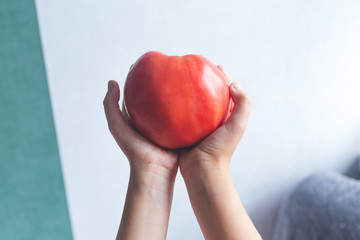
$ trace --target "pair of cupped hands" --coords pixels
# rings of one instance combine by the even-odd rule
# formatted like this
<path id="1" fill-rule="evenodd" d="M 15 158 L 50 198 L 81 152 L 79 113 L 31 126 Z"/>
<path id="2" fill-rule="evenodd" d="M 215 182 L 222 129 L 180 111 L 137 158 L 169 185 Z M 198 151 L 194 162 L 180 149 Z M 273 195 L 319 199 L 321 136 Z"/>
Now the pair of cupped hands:
<path id="1" fill-rule="evenodd" d="M 108 82 L 108 91 L 104 100 L 104 107 L 109 129 L 117 143 L 127 157 L 129 161 L 132 173 L 148 175 L 155 177 L 167 178 L 170 180 L 175 178 L 179 167 L 182 175 L 193 174 L 192 171 L 211 171 L 215 169 L 224 171 L 228 171 L 231 157 L 243 135 L 246 128 L 252 104 L 252 100 L 242 89 L 238 83 L 232 82 L 230 86 L 231 97 L 234 103 L 234 107 L 230 116 L 226 122 L 212 133 L 206 138 L 195 146 L 191 148 L 171 150 L 161 148 L 151 142 L 134 129 L 124 110 L 124 105 L 121 111 L 119 107 L 120 90 L 116 81 L 112 80 Z M 223 71 L 223 67 L 219 66 Z"/>
<path id="2" fill-rule="evenodd" d="M 141 135 L 132 125 L 124 109 L 119 107 L 120 91 L 118 84 L 114 80 L 108 82 L 108 91 L 104 100 L 105 113 L 110 131 L 118 144 L 130 162 L 130 174 L 128 190 L 121 222 L 118 233 L 117 239 L 166 239 L 175 178 L 179 168 L 186 185 L 189 197 L 195 214 L 204 235 L 205 239 L 261 239 L 244 208 L 229 175 L 230 159 L 245 131 L 252 104 L 251 98 L 241 89 L 238 83 L 231 83 L 230 91 L 234 106 L 230 116 L 224 124 L 195 146 L 183 149 L 170 150 L 159 147 Z"/>

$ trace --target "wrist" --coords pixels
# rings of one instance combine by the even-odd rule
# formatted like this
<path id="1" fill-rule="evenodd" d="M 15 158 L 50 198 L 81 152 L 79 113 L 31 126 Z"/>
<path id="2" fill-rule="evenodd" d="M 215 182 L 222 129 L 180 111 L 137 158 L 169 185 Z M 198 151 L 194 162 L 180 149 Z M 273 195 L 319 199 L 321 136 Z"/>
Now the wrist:
<path id="1" fill-rule="evenodd" d="M 233 184 L 227 166 L 208 166 L 204 167 L 203 165 L 200 166 L 195 164 L 190 167 L 183 172 L 182 173 L 183 178 L 188 190 L 193 191 L 191 190 L 201 191 L 204 196 L 212 197 L 221 196 L 221 192 L 224 190 L 225 186 L 229 186 Z"/>
<path id="2" fill-rule="evenodd" d="M 175 181 L 176 173 L 169 173 L 168 171 L 159 169 L 153 169 L 139 170 L 131 168 L 130 175 L 129 183 L 129 187 L 131 187 L 137 191 L 144 192 L 148 195 L 154 198 L 160 197 L 164 195 L 172 195 Z"/>
<path id="3" fill-rule="evenodd" d="M 193 158 L 187 158 L 180 161 L 179 165 L 181 174 L 185 181 L 190 180 L 195 177 L 199 177 L 201 175 L 202 178 L 210 180 L 219 177 L 224 177 L 229 175 L 229 160 L 224 158 L 223 159 L 219 158 L 218 159 L 214 158 L 208 159 L 210 158 L 195 157 Z"/>

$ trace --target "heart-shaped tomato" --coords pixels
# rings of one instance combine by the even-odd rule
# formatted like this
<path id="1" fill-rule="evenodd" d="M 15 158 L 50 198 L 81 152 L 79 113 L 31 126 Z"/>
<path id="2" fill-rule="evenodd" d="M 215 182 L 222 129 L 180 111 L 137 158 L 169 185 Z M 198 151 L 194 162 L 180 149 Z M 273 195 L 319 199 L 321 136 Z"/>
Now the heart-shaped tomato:
<path id="1" fill-rule="evenodd" d="M 135 64 L 131 67 L 126 80 L 124 91 L 124 103 L 126 111 L 132 123 L 138 131 L 153 142 L 162 147 L 173 149 L 186 147 L 194 145 L 203 139 L 226 121 L 230 111 L 231 100 L 229 86 L 224 72 L 211 62 L 200 55 L 168 56 L 158 52 L 153 51 L 145 54 L 138 59 Z"/>

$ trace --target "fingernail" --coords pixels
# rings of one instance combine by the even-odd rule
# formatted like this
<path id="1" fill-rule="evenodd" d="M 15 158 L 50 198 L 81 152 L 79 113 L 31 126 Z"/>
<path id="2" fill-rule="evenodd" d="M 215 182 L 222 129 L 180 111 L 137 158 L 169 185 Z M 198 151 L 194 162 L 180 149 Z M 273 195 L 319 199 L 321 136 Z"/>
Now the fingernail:
<path id="1" fill-rule="evenodd" d="M 242 88 L 238 82 L 233 82 L 231 86 L 233 89 L 233 90 L 238 91 L 242 90 Z"/>
<path id="2" fill-rule="evenodd" d="M 109 81 L 108 84 L 108 91 L 110 91 L 113 87 L 114 85 L 112 81 Z"/>

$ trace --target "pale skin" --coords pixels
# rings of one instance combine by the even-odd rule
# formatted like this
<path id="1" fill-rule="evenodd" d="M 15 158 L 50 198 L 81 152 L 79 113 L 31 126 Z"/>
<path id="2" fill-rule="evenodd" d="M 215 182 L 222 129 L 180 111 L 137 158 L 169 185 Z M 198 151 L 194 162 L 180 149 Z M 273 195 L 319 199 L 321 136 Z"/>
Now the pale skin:
<path id="1" fill-rule="evenodd" d="M 120 90 L 118 84 L 113 80 L 108 83 L 108 91 L 104 100 L 104 106 L 109 128 L 117 143 L 129 160 L 130 168 L 130 175 L 128 189 L 121 221 L 116 240 L 129 240 L 146 239 L 153 240 L 166 239 L 175 179 L 179 168 L 186 185 L 191 204 L 204 236 L 206 240 L 230 239 L 259 240 L 261 237 L 252 222 L 242 204 L 229 174 L 229 164 L 234 151 L 245 131 L 252 104 L 251 98 L 241 89 L 237 83 L 232 83 L 230 87 L 232 98 L 234 102 L 234 108 L 228 120 L 210 135 L 194 147 L 184 150 L 168 150 L 157 146 L 145 138 L 134 129 L 126 115 L 119 107 Z"/>

